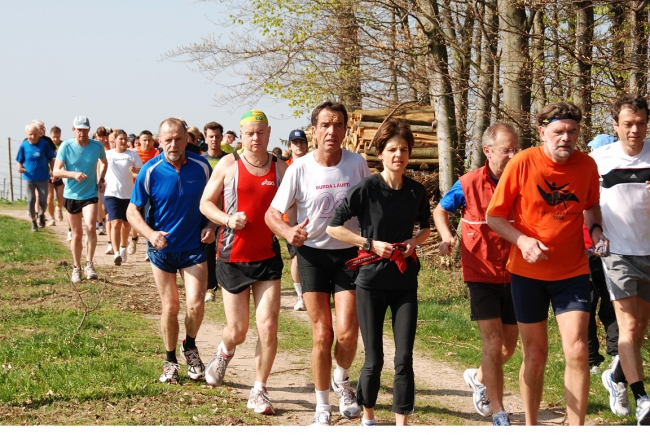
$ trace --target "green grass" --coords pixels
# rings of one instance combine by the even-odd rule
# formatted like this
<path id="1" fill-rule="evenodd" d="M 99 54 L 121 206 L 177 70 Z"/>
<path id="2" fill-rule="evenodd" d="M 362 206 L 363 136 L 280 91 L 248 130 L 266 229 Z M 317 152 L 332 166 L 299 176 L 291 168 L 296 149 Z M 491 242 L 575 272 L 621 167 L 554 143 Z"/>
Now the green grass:
<path id="1" fill-rule="evenodd" d="M 16 263 L 33 262 L 46 259 L 58 260 L 62 258 L 67 258 L 69 251 L 58 242 L 55 235 L 47 231 L 30 232 L 31 226 L 30 222 L 11 218 L 7 216 L 0 215 L 0 247 L 0 263 Z"/>

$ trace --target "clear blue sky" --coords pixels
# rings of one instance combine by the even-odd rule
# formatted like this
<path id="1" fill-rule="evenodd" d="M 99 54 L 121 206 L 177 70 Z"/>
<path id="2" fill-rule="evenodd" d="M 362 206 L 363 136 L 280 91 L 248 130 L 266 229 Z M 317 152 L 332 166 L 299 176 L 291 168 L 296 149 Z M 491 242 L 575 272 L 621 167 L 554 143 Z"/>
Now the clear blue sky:
<path id="1" fill-rule="evenodd" d="M 136 133 L 144 129 L 155 131 L 162 120 L 170 116 L 182 117 L 190 124 L 201 128 L 209 121 L 218 121 L 227 129 L 239 129 L 239 117 L 251 107 L 215 107 L 215 94 L 225 91 L 218 85 L 236 79 L 226 75 L 210 83 L 200 74 L 192 71 L 183 63 L 161 60 L 163 53 L 180 45 L 200 41 L 201 36 L 211 33 L 219 34 L 222 30 L 211 22 L 225 17 L 222 4 L 184 0 L 85 0 L 0 0 L 2 19 L 0 30 L 2 68 L 0 68 L 0 150 L 4 151 L 0 158 L 0 174 L 6 174 L 6 137 L 18 140 L 24 139 L 24 126 L 34 119 L 44 120 L 48 131 L 53 124 L 62 128 L 64 139 L 72 137 L 71 127 L 73 118 L 78 115 L 89 116 L 92 132 L 100 125 Z M 265 111 L 270 119 L 272 134 L 269 148 L 280 145 L 279 138 L 286 139 L 291 129 L 309 124 L 306 116 L 300 119 L 291 118 L 291 111 L 285 104 L 264 100 L 255 106 Z M 19 142 L 11 144 L 14 157 Z"/>

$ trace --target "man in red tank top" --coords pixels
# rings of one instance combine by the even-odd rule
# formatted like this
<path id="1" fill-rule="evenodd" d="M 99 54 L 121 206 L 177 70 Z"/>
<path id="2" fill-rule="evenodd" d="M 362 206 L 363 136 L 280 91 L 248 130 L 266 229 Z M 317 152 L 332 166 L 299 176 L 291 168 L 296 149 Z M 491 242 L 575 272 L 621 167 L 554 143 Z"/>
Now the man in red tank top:
<path id="1" fill-rule="evenodd" d="M 503 366 L 515 351 L 518 335 L 518 329 L 511 294 L 511 278 L 506 266 L 511 244 L 504 240 L 487 225 L 485 212 L 504 169 L 519 147 L 517 133 L 510 124 L 496 123 L 488 128 L 483 135 L 482 144 L 487 161 L 485 166 L 466 174 L 447 192 L 434 211 L 434 221 L 441 238 L 440 251 L 443 255 L 449 255 L 456 242 L 447 216 L 463 207 L 462 216 L 461 261 L 464 280 L 468 288 L 471 319 L 477 321 L 482 339 L 482 365 L 477 369 L 466 369 L 464 379 L 473 392 L 474 405 L 478 413 L 484 416 L 492 415 L 494 425 L 509 425 L 509 419 L 503 405 Z"/>
<path id="2" fill-rule="evenodd" d="M 266 388 L 266 383 L 271 370 L 277 350 L 277 333 L 280 304 L 280 280 L 283 267 L 278 240 L 265 223 L 264 215 L 274 196 L 287 165 L 267 152 L 271 129 L 265 114 L 257 109 L 244 113 L 240 123 L 243 154 L 234 153 L 222 158 L 204 191 L 201 201 L 201 211 L 207 218 L 221 226 L 218 237 L 216 272 L 218 281 L 222 286 L 226 323 L 217 352 L 206 368 L 206 382 L 212 386 L 222 385 L 227 366 L 234 356 L 236 346 L 244 342 L 248 329 L 251 290 L 255 302 L 259 352 L 256 356 L 256 377 L 247 406 L 256 413 L 270 415 L 275 413 Z"/>

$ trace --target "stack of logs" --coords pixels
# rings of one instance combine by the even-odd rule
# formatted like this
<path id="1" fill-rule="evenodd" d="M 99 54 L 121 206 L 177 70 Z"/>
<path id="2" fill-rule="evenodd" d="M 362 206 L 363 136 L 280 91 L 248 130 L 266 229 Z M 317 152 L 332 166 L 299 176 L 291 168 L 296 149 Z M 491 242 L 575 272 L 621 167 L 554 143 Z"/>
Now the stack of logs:
<path id="1" fill-rule="evenodd" d="M 377 155 L 375 148 L 371 146 L 372 139 L 386 117 L 396 118 L 405 120 L 410 126 L 415 138 L 415 143 L 409 161 L 408 168 L 430 171 L 437 170 L 438 164 L 438 151 L 437 146 L 436 123 L 434 115 L 434 109 L 430 106 L 418 106 L 395 110 L 390 109 L 362 110 L 356 110 L 349 116 L 347 135 L 343 145 L 347 149 L 361 154 L 366 160 L 370 169 L 381 170 L 381 164 Z"/>

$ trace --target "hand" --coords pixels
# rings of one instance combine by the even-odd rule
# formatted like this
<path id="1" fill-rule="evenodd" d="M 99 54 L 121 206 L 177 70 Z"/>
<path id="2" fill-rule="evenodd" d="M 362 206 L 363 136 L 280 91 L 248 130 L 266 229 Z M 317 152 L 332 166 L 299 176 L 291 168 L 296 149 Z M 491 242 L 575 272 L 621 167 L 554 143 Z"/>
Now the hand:
<path id="1" fill-rule="evenodd" d="M 164 249 L 168 243 L 166 237 L 169 233 L 164 231 L 154 231 L 149 235 L 148 239 L 152 246 L 157 249 Z"/>
<path id="2" fill-rule="evenodd" d="M 227 227 L 232 229 L 237 230 L 244 228 L 247 222 L 247 218 L 245 212 L 237 212 L 229 216 L 226 223 Z"/>
<path id="3" fill-rule="evenodd" d="M 77 172 L 73 178 L 77 181 L 80 182 L 84 181 L 87 177 L 87 175 L 86 174 L 81 172 Z"/>
<path id="4" fill-rule="evenodd" d="M 449 239 L 443 240 L 439 246 L 439 250 L 442 255 L 451 255 L 453 249 L 456 243 L 456 241 L 454 237 L 450 237 Z"/>
<path id="5" fill-rule="evenodd" d="M 98 184 L 98 189 L 100 193 L 104 192 L 105 190 L 106 185 L 105 181 L 99 181 Z"/>
<path id="6" fill-rule="evenodd" d="M 18 173 L 26 173 L 26 169 L 24 167 L 20 167 L 19 169 L 18 167 Z"/>
<path id="7" fill-rule="evenodd" d="M 523 258 L 529 263 L 533 264 L 539 261 L 549 259 L 543 252 L 550 250 L 542 242 L 536 239 L 529 237 L 525 236 L 521 236 L 517 242 L 517 246 L 518 246 L 522 253 Z"/>
<path id="8" fill-rule="evenodd" d="M 52 174 L 50 174 L 50 180 L 53 184 L 56 181 L 56 177 Z"/>
<path id="9" fill-rule="evenodd" d="M 415 241 L 414 237 L 403 242 L 404 245 L 406 245 L 406 251 L 403 251 L 402 254 L 403 257 L 406 258 L 410 256 L 417 245 L 416 240 Z"/>
<path id="10" fill-rule="evenodd" d="M 302 223 L 294 226 L 287 230 L 284 235 L 287 242 L 293 246 L 296 247 L 302 246 L 308 237 L 308 232 L 304 230 L 305 226 L 309 223 L 309 219 L 307 217 Z"/>
<path id="11" fill-rule="evenodd" d="M 373 240 L 372 243 L 372 247 L 371 251 L 383 258 L 390 258 L 393 250 L 393 245 L 385 242 Z"/>
<path id="12" fill-rule="evenodd" d="M 201 233 L 201 241 L 202 243 L 206 243 L 208 244 L 214 242 L 216 238 L 215 235 L 214 229 L 210 227 L 204 227 Z"/>
<path id="13" fill-rule="evenodd" d="M 605 257 L 609 256 L 610 252 L 609 247 L 610 243 L 608 239 L 603 235 L 597 227 L 592 233 L 592 238 L 593 246 L 590 250 L 591 254 L 598 257 Z M 596 238 L 596 233 L 598 231 L 599 234 Z"/>
<path id="14" fill-rule="evenodd" d="M 650 190 L 650 181 L 646 181 L 646 188 L 649 192 Z"/>

